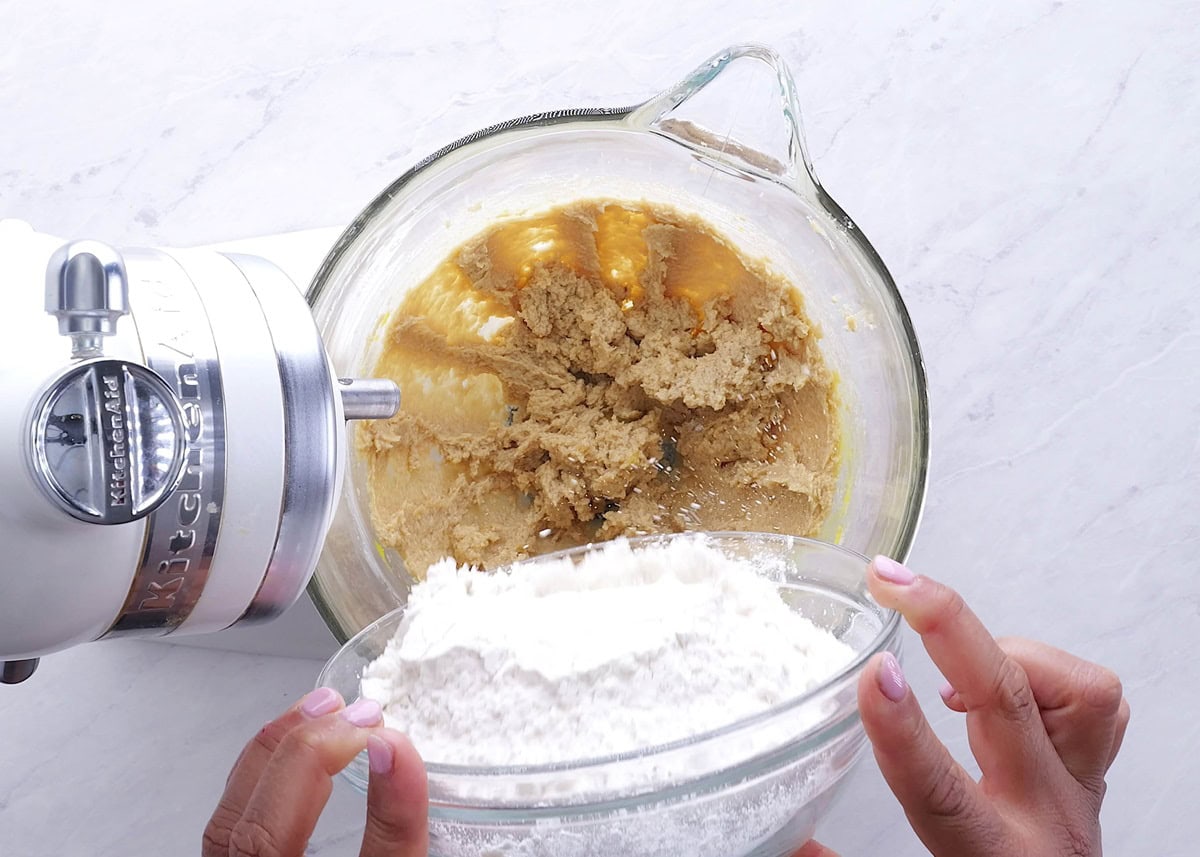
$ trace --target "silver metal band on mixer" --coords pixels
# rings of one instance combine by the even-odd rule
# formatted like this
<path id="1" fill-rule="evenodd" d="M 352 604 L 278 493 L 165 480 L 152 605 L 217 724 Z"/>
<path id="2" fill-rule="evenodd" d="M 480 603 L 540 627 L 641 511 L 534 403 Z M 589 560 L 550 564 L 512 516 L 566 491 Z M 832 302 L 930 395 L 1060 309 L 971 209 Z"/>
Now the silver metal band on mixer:
<path id="1" fill-rule="evenodd" d="M 222 521 L 226 464 L 225 416 L 220 367 L 207 313 L 191 279 L 175 259 L 155 250 L 136 250 L 123 253 L 133 286 L 130 300 L 147 366 L 166 382 L 181 404 L 187 443 L 183 472 L 174 496 L 148 516 L 143 551 L 124 607 L 105 637 L 131 633 L 170 632 L 188 617 L 204 589 L 214 555 Z"/>

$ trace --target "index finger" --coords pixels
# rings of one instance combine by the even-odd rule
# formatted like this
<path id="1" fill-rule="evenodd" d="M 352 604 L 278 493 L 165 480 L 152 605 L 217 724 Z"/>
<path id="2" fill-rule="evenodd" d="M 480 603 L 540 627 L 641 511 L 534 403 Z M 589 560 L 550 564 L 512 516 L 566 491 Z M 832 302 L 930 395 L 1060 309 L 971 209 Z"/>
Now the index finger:
<path id="1" fill-rule="evenodd" d="M 871 563 L 867 581 L 872 594 L 880 604 L 898 610 L 919 635 L 932 660 L 955 689 L 968 713 L 971 748 L 985 776 L 1021 792 L 1042 779 L 1043 759 L 1057 757 L 1044 728 L 1026 674 L 1020 665 L 1007 655 L 955 590 L 927 577 L 917 575 L 893 560 L 877 556 Z"/>
<path id="2" fill-rule="evenodd" d="M 364 749 L 371 730 L 382 722 L 381 708 L 374 701 L 361 700 L 339 711 L 302 723 L 285 735 L 265 768 L 240 820 L 229 835 L 231 855 L 290 855 L 303 853 L 332 790 L 332 777 Z"/>
<path id="3" fill-rule="evenodd" d="M 230 772 L 222 795 L 204 832 L 202 851 L 205 857 L 225 857 L 228 853 L 230 832 L 241 817 L 264 771 L 282 739 L 295 728 L 306 720 L 339 710 L 344 704 L 340 695 L 328 688 L 320 688 L 305 696 L 277 718 L 264 725 L 242 750 Z"/>

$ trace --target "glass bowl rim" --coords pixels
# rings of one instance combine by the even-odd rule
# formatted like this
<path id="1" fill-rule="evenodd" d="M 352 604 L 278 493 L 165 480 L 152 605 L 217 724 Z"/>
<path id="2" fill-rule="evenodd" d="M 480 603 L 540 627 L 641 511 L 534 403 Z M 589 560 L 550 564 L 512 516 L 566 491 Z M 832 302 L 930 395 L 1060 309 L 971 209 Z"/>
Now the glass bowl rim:
<path id="1" fill-rule="evenodd" d="M 333 273 L 373 220 L 398 200 L 416 180 L 426 178 L 426 173 L 453 167 L 444 160 L 466 148 L 503 146 L 502 139 L 530 131 L 553 132 L 564 125 L 592 126 L 662 137 L 687 150 L 688 144 L 654 129 L 628 126 L 625 121 L 647 102 L 629 106 L 558 109 L 521 116 L 479 129 L 447 144 L 410 167 L 373 198 L 341 233 L 321 264 L 305 292 L 305 300 L 314 311 L 329 288 Z M 892 274 L 864 233 L 826 190 L 812 172 L 813 200 L 840 229 L 881 280 L 884 294 L 900 330 L 903 348 L 907 353 L 913 374 L 912 396 L 913 477 L 903 501 L 902 527 L 889 554 L 903 562 L 911 551 L 923 514 L 928 490 L 931 455 L 931 435 L 928 374 L 912 318 Z M 320 562 L 306 589 L 315 607 L 339 643 L 347 643 L 358 634 L 347 634 L 337 611 L 329 601 L 319 582 Z M 794 187 L 774 176 L 756 176 L 796 191 Z M 345 501 L 345 487 L 337 505 Z M 375 626 L 373 621 L 361 630 Z"/>

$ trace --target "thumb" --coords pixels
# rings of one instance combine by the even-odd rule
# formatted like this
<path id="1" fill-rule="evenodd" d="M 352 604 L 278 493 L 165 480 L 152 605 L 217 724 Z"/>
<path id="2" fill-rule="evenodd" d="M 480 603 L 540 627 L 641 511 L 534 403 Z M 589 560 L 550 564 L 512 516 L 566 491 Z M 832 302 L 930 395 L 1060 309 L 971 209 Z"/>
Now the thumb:
<path id="1" fill-rule="evenodd" d="M 814 841 L 811 840 L 798 851 L 793 854 L 792 857 L 840 857 L 837 853 Z"/>
<path id="2" fill-rule="evenodd" d="M 428 790 L 426 772 L 420 756 L 407 738 L 394 730 L 380 728 L 368 738 L 367 746 L 370 769 L 367 799 L 367 815 L 360 857 L 426 857 L 428 850 Z"/>
<path id="3" fill-rule="evenodd" d="M 904 677 L 897 659 L 888 651 L 869 661 L 860 679 L 858 697 L 861 718 L 883 776 L 902 806 L 914 831 L 933 854 L 977 854 L 984 844 L 998 845 L 1003 839 L 1002 819 L 987 800 L 979 786 L 954 759 L 932 730 Z"/>

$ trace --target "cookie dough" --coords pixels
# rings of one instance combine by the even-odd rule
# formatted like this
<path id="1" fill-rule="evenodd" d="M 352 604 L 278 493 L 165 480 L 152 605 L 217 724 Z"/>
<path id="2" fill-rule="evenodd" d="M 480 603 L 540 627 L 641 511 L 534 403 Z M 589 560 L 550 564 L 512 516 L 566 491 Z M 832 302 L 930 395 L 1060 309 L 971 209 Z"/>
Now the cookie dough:
<path id="1" fill-rule="evenodd" d="M 625 201 L 586 200 L 534 216 L 498 224 L 461 247 L 422 283 L 408 291 L 391 318 L 375 376 L 395 379 L 402 391 L 402 409 L 393 419 L 360 425 L 357 445 L 369 468 L 372 521 L 380 542 L 395 549 L 416 578 L 440 558 L 487 568 L 541 553 L 623 535 L 692 530 L 755 530 L 807 535 L 818 532 L 830 508 L 839 466 L 837 388 L 797 289 L 764 266 L 748 260 L 706 223 L 669 207 Z"/>

